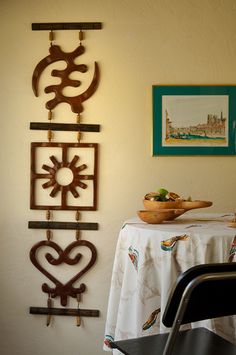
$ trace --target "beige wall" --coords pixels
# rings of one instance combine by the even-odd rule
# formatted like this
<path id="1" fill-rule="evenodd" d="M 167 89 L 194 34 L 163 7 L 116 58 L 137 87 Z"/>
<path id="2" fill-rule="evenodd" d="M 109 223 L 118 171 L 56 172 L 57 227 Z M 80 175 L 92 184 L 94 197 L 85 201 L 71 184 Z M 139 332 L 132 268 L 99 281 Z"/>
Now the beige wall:
<path id="1" fill-rule="evenodd" d="M 65 1 L 59 0 L 0 0 L 1 46 L 0 66 L 1 74 L 1 150 L 1 183 L 0 302 L 0 351 L 2 355 L 77 355 L 102 354 L 103 335 L 111 272 L 118 232 L 123 220 L 135 215 L 137 209 L 142 208 L 142 195 L 162 186 L 185 195 L 190 195 L 194 198 L 212 200 L 214 204 L 210 211 L 235 211 L 235 180 L 236 166 L 234 157 L 151 157 L 152 104 L 151 89 L 153 84 L 236 84 L 236 0 L 69 0 Z M 46 297 L 41 291 L 41 284 L 46 280 L 31 264 L 28 256 L 30 248 L 38 241 L 45 238 L 44 231 L 28 230 L 27 226 L 28 220 L 41 220 L 45 218 L 43 211 L 30 211 L 29 206 L 30 141 L 46 140 L 43 132 L 29 131 L 29 122 L 46 120 L 45 95 L 35 98 L 31 90 L 31 76 L 36 63 L 48 53 L 48 36 L 46 32 L 31 32 L 31 22 L 78 22 L 82 21 L 102 21 L 104 26 L 102 31 L 87 32 L 85 44 L 87 51 L 86 61 L 98 60 L 101 70 L 101 81 L 98 92 L 85 104 L 84 122 L 101 124 L 103 130 L 98 134 L 87 133 L 85 141 L 100 142 L 99 211 L 83 213 L 83 220 L 99 222 L 100 228 L 98 232 L 84 232 L 83 236 L 96 245 L 99 255 L 97 264 L 84 280 L 88 288 L 81 307 L 101 310 L 101 316 L 97 319 L 85 318 L 81 328 L 75 327 L 75 319 L 68 317 L 55 317 L 51 327 L 45 327 L 45 317 L 28 315 L 29 306 L 46 306 Z M 58 41 L 66 51 L 74 50 L 78 33 L 65 31 L 58 34 Z M 57 232 L 55 237 L 58 242 L 72 240 L 72 234 Z M 58 220 L 74 220 L 70 212 L 58 212 L 54 218 Z M 71 133 L 57 134 L 57 140 L 70 141 L 75 139 Z M 63 117 L 68 114 L 68 107 L 62 106 Z M 76 306 L 71 300 L 70 307 Z"/>

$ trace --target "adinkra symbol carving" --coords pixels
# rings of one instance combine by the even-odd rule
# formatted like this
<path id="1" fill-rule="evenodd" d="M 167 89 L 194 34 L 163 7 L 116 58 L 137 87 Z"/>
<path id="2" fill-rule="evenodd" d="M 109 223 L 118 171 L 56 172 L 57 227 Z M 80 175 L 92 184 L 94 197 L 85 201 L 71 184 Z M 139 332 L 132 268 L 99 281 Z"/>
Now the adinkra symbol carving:
<path id="1" fill-rule="evenodd" d="M 75 241 L 70 244 L 63 250 L 56 242 L 48 241 L 41 241 L 34 245 L 31 249 L 30 254 L 30 258 L 33 265 L 51 281 L 55 284 L 55 287 L 49 286 L 46 282 L 42 286 L 42 291 L 49 294 L 53 298 L 59 296 L 61 300 L 61 305 L 66 307 L 67 303 L 67 298 L 70 297 L 76 298 L 78 294 L 82 293 L 86 290 L 86 286 L 83 282 L 79 287 L 75 287 L 72 285 L 81 278 L 94 264 L 96 260 L 97 256 L 97 252 L 95 246 L 91 242 L 84 240 L 79 240 Z M 72 251 L 80 247 L 88 248 L 91 253 L 90 257 L 85 266 L 76 273 L 77 274 L 64 284 L 62 283 L 46 269 L 42 260 L 40 262 L 38 255 L 39 250 L 45 247 L 51 248 L 52 251 L 56 252 L 57 256 L 53 256 L 52 254 L 48 252 L 45 254 L 45 258 L 49 264 L 56 266 L 65 263 L 69 265 L 76 265 L 80 262 L 83 255 L 81 253 L 77 253 L 73 258 L 71 255 Z"/>
<path id="2" fill-rule="evenodd" d="M 76 58 L 85 52 L 85 47 L 80 44 L 74 51 L 66 53 L 57 45 L 51 45 L 49 52 L 50 54 L 40 61 L 35 68 L 33 73 L 32 82 L 32 86 L 35 96 L 38 96 L 38 86 L 40 77 L 45 68 L 51 64 L 58 61 L 65 61 L 67 65 L 65 69 L 61 70 L 52 70 L 51 74 L 53 77 L 57 77 L 61 79 L 60 84 L 48 86 L 44 89 L 45 93 L 55 93 L 55 97 L 51 100 L 46 103 L 46 107 L 49 111 L 53 109 L 60 103 L 68 103 L 71 107 L 72 112 L 79 114 L 83 111 L 82 103 L 93 95 L 97 88 L 99 80 L 99 68 L 97 62 L 94 62 L 94 72 L 93 76 L 92 81 L 87 89 L 82 93 L 76 96 L 70 97 L 63 95 L 63 89 L 68 86 L 75 87 L 79 87 L 82 83 L 78 80 L 74 80 L 70 78 L 70 73 L 77 71 L 84 73 L 88 70 L 87 66 L 84 64 L 75 64 L 74 61 Z"/>

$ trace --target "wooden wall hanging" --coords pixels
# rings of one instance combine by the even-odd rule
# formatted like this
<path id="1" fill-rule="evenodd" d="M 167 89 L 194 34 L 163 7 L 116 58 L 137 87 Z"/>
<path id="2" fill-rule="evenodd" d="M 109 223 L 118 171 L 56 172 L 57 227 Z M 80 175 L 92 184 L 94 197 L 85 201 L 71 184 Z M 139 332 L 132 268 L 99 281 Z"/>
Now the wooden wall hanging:
<path id="1" fill-rule="evenodd" d="M 59 296 L 61 301 L 60 301 L 62 306 L 67 306 L 67 298 L 70 297 L 77 298 L 77 296 L 85 291 L 86 286 L 83 282 L 79 287 L 75 287 L 72 285 L 84 275 L 94 264 L 96 260 L 97 254 L 96 248 L 94 246 L 91 242 L 84 240 L 78 240 L 71 243 L 63 250 L 58 244 L 50 240 L 47 240 L 39 242 L 32 247 L 30 253 L 30 258 L 35 267 L 42 273 L 51 281 L 55 284 L 55 287 L 50 287 L 46 282 L 42 286 L 42 291 L 52 298 Z M 50 247 L 57 252 L 58 256 L 56 259 L 51 253 L 46 253 L 45 257 L 50 265 L 58 265 L 62 263 L 65 263 L 69 265 L 74 265 L 79 263 L 81 259 L 82 255 L 81 253 L 76 254 L 73 258 L 70 255 L 71 252 L 78 247 L 83 246 L 87 247 L 91 252 L 91 256 L 87 264 L 73 277 L 64 284 L 61 282 L 45 268 L 37 257 L 37 251 L 44 246 Z"/>
<path id="2" fill-rule="evenodd" d="M 32 81 L 32 86 L 35 96 L 39 96 L 39 81 L 44 71 L 50 64 L 64 61 L 66 65 L 62 70 L 53 69 L 50 76 L 60 78 L 60 84 L 50 85 L 44 88 L 45 93 L 54 93 L 54 98 L 46 102 L 45 106 L 48 111 L 48 122 L 30 122 L 30 130 L 47 130 L 47 141 L 31 143 L 31 177 L 30 208 L 36 210 L 46 210 L 46 221 L 29 221 L 28 228 L 33 229 L 41 229 L 46 231 L 46 239 L 36 243 L 30 250 L 30 259 L 32 263 L 49 281 L 50 285 L 45 282 L 42 286 L 43 293 L 47 294 L 47 307 L 30 307 L 30 313 L 47 315 L 47 326 L 50 325 L 52 315 L 76 316 L 76 326 L 81 326 L 81 317 L 99 317 L 99 311 L 91 309 L 80 309 L 81 296 L 87 288 L 84 282 L 78 284 L 96 263 L 97 257 L 97 251 L 95 246 L 92 242 L 82 239 L 82 230 L 98 231 L 98 222 L 81 222 L 81 211 L 95 211 L 97 207 L 98 153 L 98 143 L 81 143 L 82 136 L 81 132 L 99 132 L 101 127 L 97 124 L 91 124 L 81 123 L 81 114 L 84 110 L 83 102 L 91 97 L 97 91 L 100 77 L 98 62 L 94 61 L 93 75 L 91 83 L 83 93 L 72 97 L 64 95 L 64 89 L 69 86 L 75 88 L 81 86 L 81 81 L 71 79 L 71 73 L 76 71 L 82 74 L 90 69 L 85 63 L 75 64 L 75 59 L 80 58 L 86 50 L 82 42 L 84 38 L 84 30 L 99 30 L 103 27 L 100 22 L 80 22 L 78 23 L 32 23 L 32 31 L 49 31 L 50 46 L 48 55 L 38 62 L 33 72 Z M 79 45 L 71 52 L 66 52 L 57 44 L 53 44 L 55 30 L 79 30 Z M 53 112 L 54 108 L 61 103 L 67 103 L 70 107 L 71 111 L 77 115 L 75 123 L 68 122 L 62 123 L 51 122 L 55 119 Z M 50 265 L 56 266 L 65 264 L 70 265 L 78 265 L 78 269 L 74 276 L 65 282 L 60 282 L 57 274 L 53 274 L 49 269 Z M 53 230 L 61 230 L 75 230 L 75 240 L 70 242 L 63 248 L 53 240 Z M 54 136 L 54 131 L 76 131 L 76 142 L 53 142 Z M 57 210 L 75 211 L 75 222 L 65 221 L 53 221 L 52 210 L 56 214 Z M 59 183 L 57 176 L 62 169 L 68 169 L 71 174 L 71 180 L 66 183 Z M 80 251 L 81 247 L 86 249 L 91 253 L 86 263 L 79 270 L 81 258 L 85 258 Z M 46 149 L 49 157 L 40 166 L 38 159 L 39 149 Z M 80 152 L 84 149 L 92 149 L 92 154 L 89 155 L 91 161 L 82 161 Z M 43 191 L 47 191 L 49 202 L 45 203 L 38 202 L 38 196 L 42 195 Z M 85 197 L 81 203 L 81 196 L 83 192 L 92 188 L 90 199 L 84 203 Z M 69 298 L 77 300 L 77 308 L 67 308 Z M 52 299 L 60 301 L 61 308 L 53 307 Z M 39 256 L 44 248 L 48 248 L 42 261 Z M 57 154 L 52 153 L 57 148 Z"/>
<path id="3" fill-rule="evenodd" d="M 46 210 L 44 209 L 57 210 L 96 210 L 97 206 L 97 185 L 98 145 L 94 143 L 37 143 L 31 143 L 31 209 L 39 209 Z M 52 198 L 59 194 L 61 195 L 60 203 L 57 205 L 52 204 L 42 205 L 37 204 L 36 191 L 36 181 L 44 181 L 41 186 L 44 189 L 50 190 L 49 194 Z M 47 163 L 41 166 L 42 173 L 37 171 L 36 165 L 37 149 L 40 148 L 54 148 L 56 147 L 61 149 L 61 156 L 59 160 L 53 155 L 49 156 Z M 94 159 L 92 173 L 86 173 L 88 166 L 87 164 L 80 164 L 79 148 L 93 148 L 93 155 Z M 93 193 L 92 204 L 84 206 L 80 206 L 80 195 L 78 190 L 87 189 L 86 181 L 92 181 L 93 185 Z M 56 176 L 60 169 L 67 168 L 71 171 L 72 176 L 72 180 L 68 185 L 62 186 L 57 180 Z M 68 201 L 68 194 L 72 194 L 77 203 L 71 206 Z M 79 154 L 73 154 L 73 159 L 69 160 L 69 149 L 74 150 Z"/>
<path id="4" fill-rule="evenodd" d="M 63 102 L 70 104 L 72 111 L 76 113 L 80 114 L 83 110 L 82 102 L 88 99 L 93 95 L 96 90 L 98 85 L 99 75 L 99 70 L 98 65 L 95 61 L 94 66 L 94 73 L 92 81 L 88 88 L 81 94 L 73 97 L 68 97 L 63 94 L 63 89 L 68 86 L 75 87 L 80 86 L 81 82 L 77 80 L 70 79 L 70 74 L 75 71 L 80 71 L 78 72 L 84 73 L 88 70 L 87 66 L 84 64 L 75 65 L 74 61 L 77 57 L 85 52 L 85 48 L 80 44 L 73 52 L 69 53 L 63 52 L 60 47 L 52 44 L 49 50 L 50 54 L 39 62 L 35 69 L 33 74 L 32 85 L 35 96 L 38 96 L 38 83 L 41 75 L 45 68 L 49 65 L 55 62 L 60 61 L 65 61 L 67 65 L 65 69 L 61 70 L 53 70 L 51 74 L 53 77 L 57 77 L 61 79 L 60 84 L 48 86 L 45 89 L 45 93 L 50 93 L 54 92 L 55 96 L 54 98 L 46 103 L 46 107 L 48 110 L 52 110 L 59 104 Z"/>

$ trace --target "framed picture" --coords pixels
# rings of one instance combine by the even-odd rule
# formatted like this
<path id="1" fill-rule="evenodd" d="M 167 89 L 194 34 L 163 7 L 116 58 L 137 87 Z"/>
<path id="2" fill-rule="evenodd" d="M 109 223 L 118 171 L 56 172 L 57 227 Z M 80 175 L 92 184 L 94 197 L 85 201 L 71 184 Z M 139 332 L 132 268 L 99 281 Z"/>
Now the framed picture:
<path id="1" fill-rule="evenodd" d="M 236 151 L 236 86 L 225 85 L 213 86 L 171 86 L 155 85 L 153 88 L 153 156 L 178 155 L 235 155 Z"/>

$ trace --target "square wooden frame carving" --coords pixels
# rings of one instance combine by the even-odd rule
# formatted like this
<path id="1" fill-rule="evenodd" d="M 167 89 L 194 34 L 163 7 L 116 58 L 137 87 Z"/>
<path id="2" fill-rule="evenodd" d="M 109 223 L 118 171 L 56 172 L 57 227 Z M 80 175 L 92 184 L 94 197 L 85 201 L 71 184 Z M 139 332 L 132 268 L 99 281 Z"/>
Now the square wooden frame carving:
<path id="1" fill-rule="evenodd" d="M 97 210 L 97 180 L 98 158 L 98 143 L 57 143 L 35 142 L 31 144 L 31 182 L 30 205 L 30 209 L 45 210 Z M 83 170 L 87 168 L 86 164 L 76 166 L 79 156 L 75 154 L 70 162 L 68 158 L 68 151 L 72 148 L 78 148 L 78 153 L 80 148 L 93 148 L 94 161 L 93 166 L 93 174 L 83 174 Z M 54 148 L 54 147 L 62 149 L 62 161 L 58 161 L 54 156 L 49 156 L 52 166 L 45 165 L 41 166 L 45 173 L 40 173 L 36 171 L 36 166 L 37 152 L 38 148 Z M 60 205 L 39 205 L 36 201 L 36 182 L 43 178 L 46 182 L 42 184 L 42 188 L 46 189 L 47 188 L 52 187 L 52 191 L 49 195 L 53 198 L 57 193 L 61 193 L 61 201 Z M 81 205 L 79 203 L 79 193 L 77 192 L 77 188 L 85 189 L 87 187 L 83 180 L 92 180 L 93 184 L 93 189 L 92 204 L 87 206 Z M 73 174 L 73 180 L 69 185 L 63 186 L 58 183 L 55 178 L 56 172 L 63 167 L 71 169 Z M 67 193 L 72 193 L 75 198 L 78 198 L 78 202 L 77 206 L 71 205 L 67 202 Z"/>

